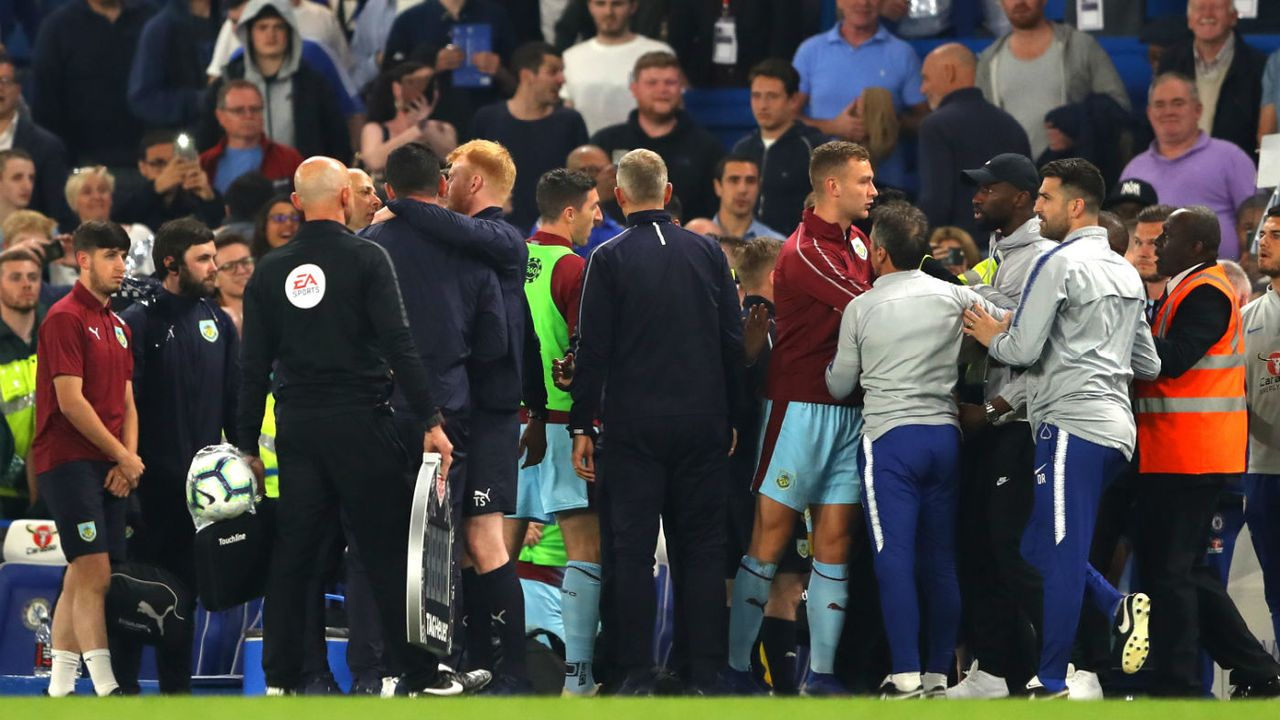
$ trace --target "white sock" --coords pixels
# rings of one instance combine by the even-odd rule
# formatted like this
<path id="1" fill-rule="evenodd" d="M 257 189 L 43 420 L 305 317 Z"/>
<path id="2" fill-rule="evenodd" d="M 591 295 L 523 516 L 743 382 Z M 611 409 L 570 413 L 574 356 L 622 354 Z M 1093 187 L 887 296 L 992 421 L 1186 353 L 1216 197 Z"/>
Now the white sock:
<path id="1" fill-rule="evenodd" d="M 109 649 L 101 648 L 86 651 L 82 654 L 97 696 L 106 696 L 119 687 L 112 668 Z"/>
<path id="2" fill-rule="evenodd" d="M 898 690 L 904 692 L 909 692 L 921 687 L 921 677 L 920 673 L 895 673 L 890 676 L 893 683 Z"/>
<path id="3" fill-rule="evenodd" d="M 53 649 L 51 654 L 52 658 L 52 664 L 48 694 L 52 697 L 64 697 L 74 692 L 75 685 L 80 665 L 80 655 L 73 651 Z"/>
<path id="4" fill-rule="evenodd" d="M 922 685 L 927 690 L 939 687 L 946 688 L 948 680 L 946 675 L 942 673 L 931 673 L 925 672 L 922 677 Z"/>

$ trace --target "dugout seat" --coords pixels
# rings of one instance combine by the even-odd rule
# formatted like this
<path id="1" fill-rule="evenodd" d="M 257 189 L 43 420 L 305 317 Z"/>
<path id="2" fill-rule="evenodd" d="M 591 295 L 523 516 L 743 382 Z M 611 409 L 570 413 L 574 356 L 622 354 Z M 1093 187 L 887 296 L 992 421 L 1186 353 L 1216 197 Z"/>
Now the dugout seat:
<path id="1" fill-rule="evenodd" d="M 0 675 L 30 675 L 34 662 L 35 632 L 41 610 L 51 619 L 53 608 L 58 596 L 66 563 L 53 522 L 48 520 L 16 520 L 11 523 L 3 544 L 3 562 L 0 566 Z"/>

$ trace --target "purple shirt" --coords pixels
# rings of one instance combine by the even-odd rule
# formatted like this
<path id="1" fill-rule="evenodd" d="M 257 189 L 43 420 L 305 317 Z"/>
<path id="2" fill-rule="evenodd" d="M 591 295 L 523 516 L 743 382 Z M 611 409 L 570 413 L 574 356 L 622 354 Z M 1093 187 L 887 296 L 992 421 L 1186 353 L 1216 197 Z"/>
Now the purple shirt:
<path id="1" fill-rule="evenodd" d="M 1169 159 L 1157 153 L 1155 141 L 1148 150 L 1134 157 L 1121 173 L 1121 177 L 1145 180 L 1154 187 L 1160 202 L 1177 208 L 1193 205 L 1206 205 L 1218 215 L 1221 228 L 1220 258 L 1238 259 L 1240 251 L 1236 227 L 1236 209 L 1256 192 L 1256 168 L 1247 154 L 1233 143 L 1212 138 L 1201 131 L 1199 139 L 1191 149 L 1177 159 Z"/>

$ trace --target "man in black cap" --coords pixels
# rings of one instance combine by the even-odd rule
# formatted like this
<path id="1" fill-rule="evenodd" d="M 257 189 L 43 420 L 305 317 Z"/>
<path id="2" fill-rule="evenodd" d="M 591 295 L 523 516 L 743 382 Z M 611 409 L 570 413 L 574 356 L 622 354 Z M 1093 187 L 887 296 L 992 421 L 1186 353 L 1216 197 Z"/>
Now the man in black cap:
<path id="1" fill-rule="evenodd" d="M 1135 178 L 1125 178 L 1116 184 L 1102 206 L 1103 210 L 1112 212 L 1120 218 L 1125 223 L 1136 221 L 1137 216 L 1142 209 L 1159 203 L 1158 195 L 1151 184 L 1143 180 Z"/>
<path id="2" fill-rule="evenodd" d="M 1034 672 L 1034 659 L 1024 651 L 1030 640 L 1030 618 L 1021 612 L 1020 600 L 1037 587 L 1038 574 L 1020 555 L 1021 538 L 1031 511 L 1035 485 L 1033 436 L 1026 414 L 1026 379 L 1020 371 L 994 363 L 986 364 L 982 405 L 961 402 L 959 412 L 966 440 L 967 471 L 961 485 L 958 565 L 964 609 L 962 629 L 964 641 L 975 660 L 966 678 L 948 690 L 948 697 L 991 698 L 1008 696 L 1008 687 L 1021 688 Z M 1056 246 L 1040 234 L 1040 221 L 1034 209 L 1041 180 L 1035 165 L 1024 155 L 1002 154 L 963 174 L 979 187 L 972 201 L 976 225 L 990 233 L 994 273 L 985 273 L 974 289 L 994 303 L 1010 310 L 1017 306 L 1024 284 L 1038 255 Z"/>

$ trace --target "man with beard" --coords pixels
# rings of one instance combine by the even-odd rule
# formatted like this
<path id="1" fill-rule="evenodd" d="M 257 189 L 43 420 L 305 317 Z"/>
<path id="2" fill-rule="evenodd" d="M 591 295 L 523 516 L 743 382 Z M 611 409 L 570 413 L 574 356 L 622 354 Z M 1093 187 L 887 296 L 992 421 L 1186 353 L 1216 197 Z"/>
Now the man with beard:
<path id="1" fill-rule="evenodd" d="M 1005 365 L 1026 368 L 1028 416 L 1035 430 L 1035 479 L 1030 518 L 1020 542 L 1021 555 L 1039 574 L 1043 592 L 1029 603 L 1029 614 L 1039 637 L 1040 655 L 1037 673 L 1025 687 L 1031 697 L 1068 697 L 1067 667 L 1087 586 L 1094 605 L 1116 618 L 1121 637 L 1123 668 L 1128 674 L 1139 670 L 1147 656 L 1146 630 L 1150 601 L 1140 594 L 1123 597 L 1113 589 L 1099 593 L 1098 575 L 1087 563 L 1101 493 L 1126 467 L 1136 445 L 1136 430 L 1127 392 L 1130 378 L 1152 379 L 1161 368 L 1142 309 L 1146 295 L 1136 271 L 1110 249 L 1106 231 L 1096 223 L 1105 188 L 1100 172 L 1086 161 L 1072 158 L 1045 164 L 1035 209 L 1041 220 L 1041 233 L 1061 243 L 1034 260 L 1015 315 L 998 322 L 977 305 L 965 313 L 967 333 L 989 348 L 989 358 Z"/>
<path id="2" fill-rule="evenodd" d="M 47 309 L 38 303 L 41 285 L 41 261 L 31 250 L 19 247 L 0 252 L 0 390 L 5 423 L 0 429 L 0 518 L 40 517 L 29 509 L 37 500 L 34 469 L 29 456 L 35 429 L 34 403 L 36 372 L 35 358 L 38 327 Z"/>
<path id="3" fill-rule="evenodd" d="M 234 322 L 215 302 L 216 251 L 213 233 L 196 219 L 184 218 L 165 223 L 156 234 L 153 256 L 159 286 L 151 286 L 154 294 L 130 306 L 122 315 L 133 333 L 134 384 L 140 431 L 139 453 L 148 469 L 148 482 L 138 489 L 142 515 L 130 544 L 130 558 L 169 570 L 189 588 L 195 588 L 193 551 L 194 529 L 185 502 L 185 481 L 190 460 L 200 448 L 221 443 L 223 434 L 234 443 L 237 436 L 235 422 L 239 376 L 235 371 L 238 354 L 238 336 Z M 162 693 L 190 692 L 191 637 L 182 642 L 162 648 L 159 668 Z M 136 692 L 140 647 L 125 639 L 112 637 L 114 667 L 122 687 Z"/>
<path id="4" fill-rule="evenodd" d="M 1006 680 L 1017 689 L 1032 676 L 1031 658 L 1017 650 L 1027 643 L 1028 619 L 1019 616 L 1020 600 L 1028 594 L 1028 578 L 1035 575 L 1017 549 L 1030 512 L 1034 486 L 1034 444 L 1026 413 L 1027 381 L 1022 371 L 994 362 L 985 364 L 984 405 L 962 403 L 958 410 L 972 464 L 960 490 L 959 547 L 958 559 L 965 612 L 962 634 L 975 662 L 964 680 L 948 691 L 948 697 L 965 698 L 1006 697 L 1009 692 Z M 976 226 L 991 233 L 991 246 L 998 265 L 990 285 L 977 285 L 974 289 L 1002 308 L 1015 309 L 1034 259 L 1057 245 L 1041 236 L 1040 221 L 1034 211 L 1040 180 L 1036 166 L 1024 154 L 998 154 L 979 168 L 962 172 L 978 188 L 971 205 Z"/>

